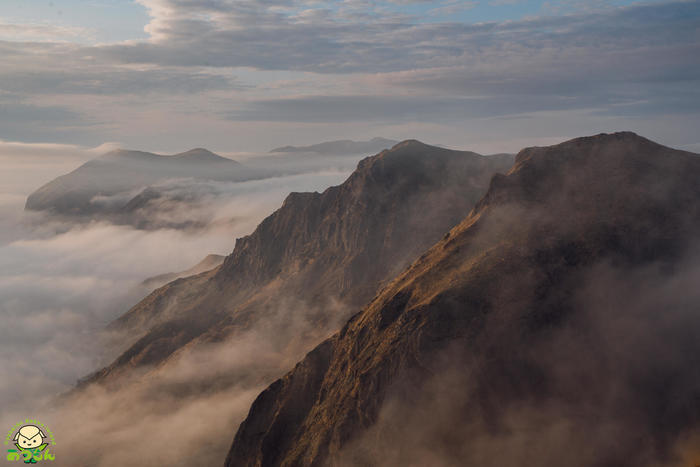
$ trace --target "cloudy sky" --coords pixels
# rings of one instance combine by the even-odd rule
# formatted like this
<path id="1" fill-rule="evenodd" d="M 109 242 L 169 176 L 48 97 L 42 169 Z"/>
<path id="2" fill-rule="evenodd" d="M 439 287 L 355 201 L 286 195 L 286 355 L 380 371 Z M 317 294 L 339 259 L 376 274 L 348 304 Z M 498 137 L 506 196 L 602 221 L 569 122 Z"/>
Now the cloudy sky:
<path id="1" fill-rule="evenodd" d="M 174 152 L 200 145 L 219 152 L 259 151 L 285 144 L 302 144 L 340 138 L 364 139 L 374 136 L 410 138 L 486 152 L 517 149 L 603 131 L 630 129 L 669 145 L 700 151 L 700 1 L 570 0 L 378 1 L 352 0 L 2 0 L 0 12 L 0 142 L 55 143 L 94 147 L 107 143 L 153 151 Z"/>

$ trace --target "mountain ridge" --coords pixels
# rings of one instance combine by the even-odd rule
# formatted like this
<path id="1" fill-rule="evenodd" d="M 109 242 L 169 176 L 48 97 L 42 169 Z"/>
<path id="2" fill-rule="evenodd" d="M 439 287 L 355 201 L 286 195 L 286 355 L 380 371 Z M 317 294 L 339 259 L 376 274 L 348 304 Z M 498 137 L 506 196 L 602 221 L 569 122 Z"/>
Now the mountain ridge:
<path id="1" fill-rule="evenodd" d="M 329 141 L 306 146 L 294 146 L 290 145 L 276 148 L 271 150 L 270 153 L 311 153 L 335 155 L 362 153 L 375 153 L 384 149 L 388 149 L 398 143 L 397 141 L 379 137 L 375 137 L 367 141 L 339 140 Z"/>
<path id="2" fill-rule="evenodd" d="M 599 311 L 611 306 L 610 294 L 592 294 L 599 306 L 587 306 L 579 292 L 582 283 L 620 290 L 599 280 L 603 275 L 631 281 L 632 291 L 649 289 L 640 282 L 652 264 L 663 281 L 673 281 L 700 229 L 700 156 L 667 148 L 628 132 L 572 140 L 552 147 L 523 149 L 507 175 L 494 175 L 488 190 L 469 215 L 389 284 L 338 332 L 314 349 L 289 373 L 269 386 L 257 398 L 235 436 L 225 466 L 280 465 L 374 465 L 404 465 L 422 458 L 427 465 L 458 465 L 467 461 L 480 465 L 504 465 L 510 455 L 534 465 L 560 465 L 574 456 L 581 465 L 648 465 L 646 459 L 667 463 L 676 454 L 677 443 L 700 426 L 700 418 L 685 414 L 700 413 L 700 379 L 690 357 L 698 348 L 696 315 L 685 312 L 686 302 L 675 303 L 674 294 L 655 298 L 679 308 L 680 323 L 664 324 L 680 334 L 663 341 L 686 371 L 669 373 L 661 370 L 668 362 L 657 357 L 652 335 L 643 335 L 640 359 L 649 358 L 639 369 L 623 358 L 629 351 L 617 339 L 602 340 L 597 361 L 584 359 L 591 343 L 613 332 L 609 317 Z M 543 407 L 541 418 L 528 417 L 518 431 L 523 437 L 510 440 L 508 420 L 522 404 Z M 576 438 L 602 423 L 612 424 L 621 435 L 614 446 L 600 438 L 582 445 Z M 654 326 L 655 313 L 646 313 L 643 300 L 617 318 Z M 562 416 L 573 428 L 547 444 L 547 433 L 554 437 Z M 603 403 L 594 399 L 614 387 L 620 388 Z M 559 356 L 577 361 L 570 370 L 559 362 Z M 456 380 L 465 389 L 458 391 L 448 389 Z M 437 415 L 444 417 L 441 424 L 427 421 Z M 641 448 L 638 436 L 651 441 Z M 668 392 L 656 390 L 670 384 Z"/>
<path id="3" fill-rule="evenodd" d="M 371 297 L 383 280 L 398 273 L 414 256 L 436 240 L 470 210 L 496 170 L 506 170 L 512 164 L 512 156 L 486 157 L 475 153 L 455 151 L 423 145 L 407 145 L 400 148 L 384 151 L 360 162 L 356 171 L 342 184 L 319 193 L 291 193 L 277 211 L 263 220 L 251 235 L 237 239 L 235 248 L 218 269 L 189 278 L 180 279 L 156 290 L 115 322 L 116 328 L 136 329 L 141 338 L 111 365 L 89 378 L 87 382 L 112 381 L 116 374 L 145 362 L 163 361 L 187 342 L 218 340 L 259 320 L 291 297 L 304 304 L 303 308 L 315 310 L 310 316 L 320 329 L 342 316 L 346 306 L 358 306 Z M 342 302 L 341 311 L 334 311 L 339 305 L 329 306 L 329 300 Z M 425 223 L 418 222 L 418 218 L 431 220 Z M 412 235 L 400 234 L 410 230 Z M 170 342 L 169 333 L 175 336 Z"/>

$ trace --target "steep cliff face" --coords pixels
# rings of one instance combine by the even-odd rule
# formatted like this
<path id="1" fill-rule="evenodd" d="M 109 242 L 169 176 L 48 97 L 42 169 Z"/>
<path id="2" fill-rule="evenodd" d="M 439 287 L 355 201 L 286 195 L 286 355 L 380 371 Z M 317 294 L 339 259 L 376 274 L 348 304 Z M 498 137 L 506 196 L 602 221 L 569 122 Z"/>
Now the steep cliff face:
<path id="1" fill-rule="evenodd" d="M 314 299 L 328 293 L 357 305 L 367 300 L 376 289 L 378 282 L 396 274 L 414 257 L 456 223 L 474 206 L 494 173 L 507 171 L 512 163 L 512 156 L 503 155 L 488 157 L 429 146 L 416 141 L 405 141 L 384 152 L 360 162 L 355 172 L 341 185 L 330 188 L 323 193 L 291 193 L 277 212 L 263 221 L 252 235 L 239 240 L 233 253 L 225 260 L 220 276 L 222 280 L 244 281 L 257 285 L 282 276 L 293 278 L 307 299 Z"/>
<path id="2" fill-rule="evenodd" d="M 517 461 L 526 465 L 677 465 L 697 459 L 700 421 L 700 313 L 700 294 L 691 286 L 700 276 L 697 241 L 700 228 L 700 156 L 663 147 L 629 132 L 573 140 L 559 145 L 521 150 L 510 173 L 494 177 L 486 194 L 467 217 L 401 274 L 336 334 L 311 352 L 297 367 L 260 394 L 238 430 L 226 461 L 226 466 L 325 465 L 506 465 Z"/>
<path id="3" fill-rule="evenodd" d="M 424 250 L 467 214 L 487 187 L 494 173 L 507 170 L 512 164 L 513 156 L 503 155 L 491 157 L 428 146 L 416 141 L 407 141 L 361 162 L 347 181 L 322 193 L 291 193 L 280 209 L 263 221 L 251 235 L 237 240 L 234 251 L 217 270 L 178 280 L 155 291 L 113 324 L 113 329 L 128 329 L 142 336 L 111 365 L 92 376 L 88 381 L 107 381 L 133 367 L 159 364 L 185 345 L 222 340 L 236 332 L 241 332 L 272 313 L 285 310 L 275 318 L 280 325 L 298 318 L 301 308 L 319 328 L 330 326 L 350 309 L 370 299 L 384 281 L 400 272 L 420 252 Z"/>

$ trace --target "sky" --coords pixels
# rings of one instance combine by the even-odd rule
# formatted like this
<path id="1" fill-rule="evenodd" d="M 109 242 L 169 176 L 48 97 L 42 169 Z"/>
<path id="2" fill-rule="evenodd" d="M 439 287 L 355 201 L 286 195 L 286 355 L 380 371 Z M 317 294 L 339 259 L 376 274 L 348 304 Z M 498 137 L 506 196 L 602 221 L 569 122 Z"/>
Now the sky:
<path id="1" fill-rule="evenodd" d="M 3 0 L 0 11 L 0 141 L 30 144 L 65 144 L 91 149 L 105 144 L 166 153 L 202 146 L 217 152 L 263 151 L 286 144 L 309 144 L 332 139 L 406 138 L 483 152 L 518 151 L 521 147 L 554 143 L 572 137 L 627 129 L 672 146 L 700 152 L 700 0 L 679 1 L 591 0 L 476 0 L 472 1 L 360 0 Z"/>

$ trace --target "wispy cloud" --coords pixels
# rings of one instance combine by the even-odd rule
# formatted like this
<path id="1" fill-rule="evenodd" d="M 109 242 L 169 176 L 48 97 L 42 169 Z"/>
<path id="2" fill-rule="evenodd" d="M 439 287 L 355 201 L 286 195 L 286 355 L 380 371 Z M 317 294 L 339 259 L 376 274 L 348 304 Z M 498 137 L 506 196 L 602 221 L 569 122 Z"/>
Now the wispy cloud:
<path id="1" fill-rule="evenodd" d="M 86 41 L 94 39 L 95 31 L 91 29 L 73 26 L 65 26 L 57 25 L 45 22 L 27 23 L 9 22 L 0 18 L 0 40 L 14 41 L 19 42 L 27 41 L 38 42 L 75 41 L 77 40 Z"/>

